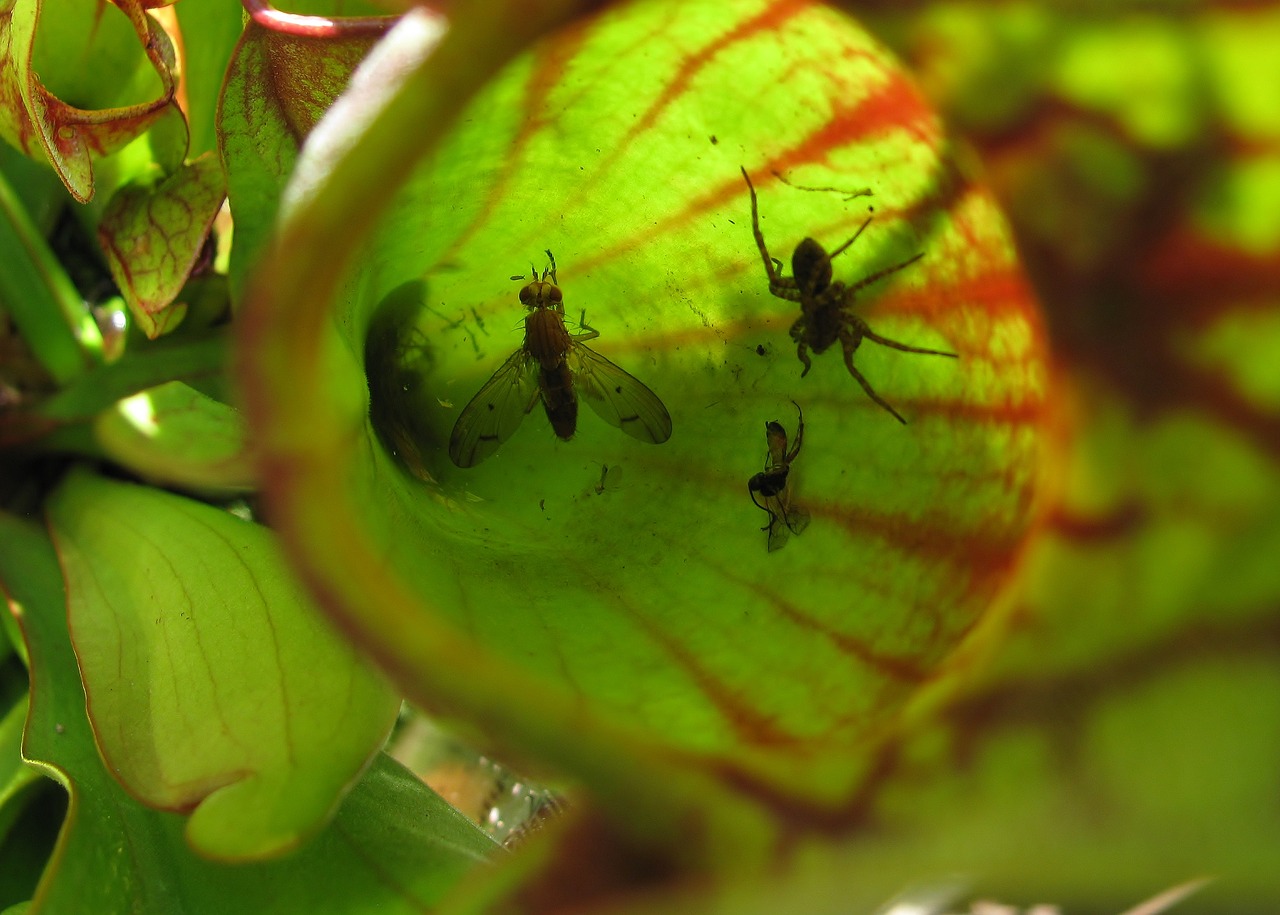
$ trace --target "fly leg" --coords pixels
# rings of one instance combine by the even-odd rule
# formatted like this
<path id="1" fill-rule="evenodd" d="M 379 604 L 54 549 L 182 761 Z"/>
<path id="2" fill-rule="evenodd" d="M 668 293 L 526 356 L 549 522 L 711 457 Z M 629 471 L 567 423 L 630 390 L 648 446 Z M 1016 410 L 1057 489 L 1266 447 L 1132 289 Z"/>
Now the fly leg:
<path id="1" fill-rule="evenodd" d="M 774 525 L 776 521 L 777 517 L 774 511 L 766 506 L 759 503 L 755 496 L 756 492 L 761 490 L 764 484 L 764 480 L 765 474 L 757 474 L 748 481 L 749 495 L 753 503 L 760 509 L 769 515 L 769 523 L 760 529 L 763 531 L 772 531 Z"/>
<path id="2" fill-rule="evenodd" d="M 572 339 L 576 342 L 580 342 L 594 339 L 599 336 L 599 331 L 586 324 L 585 319 L 585 307 L 581 314 L 579 325 L 583 333 L 576 334 L 572 335 Z"/>

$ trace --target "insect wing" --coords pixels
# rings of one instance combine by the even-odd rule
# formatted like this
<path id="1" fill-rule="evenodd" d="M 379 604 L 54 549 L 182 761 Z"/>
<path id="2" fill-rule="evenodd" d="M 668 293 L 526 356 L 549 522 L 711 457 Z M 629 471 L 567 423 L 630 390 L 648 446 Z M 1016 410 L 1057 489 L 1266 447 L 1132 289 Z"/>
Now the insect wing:
<path id="1" fill-rule="evenodd" d="M 772 469 L 780 469 L 787 467 L 787 448 L 788 440 L 786 430 L 776 421 L 766 422 L 766 439 L 768 451 L 767 468 Z"/>
<path id="2" fill-rule="evenodd" d="M 785 490 L 778 495 L 768 497 L 763 501 L 771 515 L 768 530 L 768 552 L 775 552 L 787 543 L 790 533 L 800 534 L 807 528 L 811 520 L 808 512 L 789 501 L 789 491 Z"/>
<path id="3" fill-rule="evenodd" d="M 769 523 L 767 527 L 767 549 L 769 553 L 779 550 L 787 543 L 790 533 L 789 528 L 785 520 L 785 510 L 778 498 L 774 496 L 768 497 L 763 501 L 770 514 Z"/>
<path id="4" fill-rule="evenodd" d="M 783 516 L 787 527 L 794 533 L 799 534 L 803 532 L 809 525 L 811 518 L 809 512 L 793 504 L 789 504 L 786 508 Z"/>
<path id="5" fill-rule="evenodd" d="M 785 474 L 764 472 L 754 475 L 748 483 L 749 494 L 754 504 L 769 515 L 769 524 L 762 529 L 768 532 L 768 551 L 773 552 L 785 545 L 791 533 L 801 534 L 808 526 L 811 520 L 808 512 L 791 502 Z M 757 497 L 757 493 L 763 496 L 763 504 Z"/>
<path id="6" fill-rule="evenodd" d="M 475 466 L 489 456 L 512 435 L 538 400 L 537 363 L 521 348 L 511 355 L 470 401 L 459 416 L 450 437 L 449 456 L 456 466 L 463 468 Z"/>
<path id="7" fill-rule="evenodd" d="M 637 440 L 658 444 L 668 441 L 672 430 L 672 422 L 667 410 L 658 396 L 636 378 L 581 343 L 574 342 L 571 351 L 578 365 L 576 380 L 578 391 L 598 416 Z"/>

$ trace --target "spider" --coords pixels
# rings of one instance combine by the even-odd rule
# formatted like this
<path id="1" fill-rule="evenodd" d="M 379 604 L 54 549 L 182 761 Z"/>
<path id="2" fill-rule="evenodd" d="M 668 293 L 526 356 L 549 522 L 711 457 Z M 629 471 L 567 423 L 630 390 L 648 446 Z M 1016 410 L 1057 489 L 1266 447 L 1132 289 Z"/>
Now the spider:
<path id="1" fill-rule="evenodd" d="M 809 350 L 820 355 L 839 339 L 847 369 L 871 399 L 905 425 L 906 420 L 877 393 L 853 364 L 853 355 L 864 338 L 884 346 L 906 352 L 937 355 L 956 358 L 955 353 L 910 346 L 876 334 L 863 319 L 852 313 L 856 292 L 908 266 L 921 258 L 923 252 L 897 264 L 875 272 L 851 285 L 833 279 L 832 260 L 855 242 L 873 219 L 869 216 L 846 242 L 829 254 L 814 238 L 806 237 L 797 246 L 792 256 L 792 277 L 782 276 L 782 263 L 769 255 L 759 224 L 757 194 L 745 167 L 741 169 L 751 196 L 753 233 L 768 275 L 770 293 L 785 300 L 800 303 L 801 313 L 788 332 L 797 345 L 797 356 L 804 366 L 801 377 L 807 374 L 811 366 Z"/>

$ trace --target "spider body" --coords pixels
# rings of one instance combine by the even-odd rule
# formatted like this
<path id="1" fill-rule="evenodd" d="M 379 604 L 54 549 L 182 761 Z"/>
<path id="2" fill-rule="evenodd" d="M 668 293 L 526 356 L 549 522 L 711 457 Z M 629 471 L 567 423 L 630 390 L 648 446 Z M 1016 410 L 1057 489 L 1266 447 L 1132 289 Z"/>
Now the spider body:
<path id="1" fill-rule="evenodd" d="M 801 313 L 789 330 L 790 337 L 797 345 L 797 357 L 804 367 L 801 378 L 811 369 L 810 351 L 820 355 L 839 340 L 848 371 L 871 399 L 905 425 L 906 420 L 876 392 L 853 364 L 853 356 L 864 338 L 898 351 L 954 357 L 955 353 L 910 346 L 876 334 L 863 319 L 853 313 L 857 293 L 863 288 L 912 264 L 923 256 L 921 252 L 899 263 L 875 272 L 850 285 L 833 279 L 832 260 L 855 242 L 871 222 L 870 216 L 859 227 L 854 235 L 832 252 L 828 252 L 814 238 L 806 237 L 797 246 L 792 256 L 792 277 L 783 276 L 781 262 L 770 256 L 759 225 L 758 202 L 754 186 L 743 167 L 742 172 L 751 196 L 753 233 L 768 276 L 770 294 L 799 304 Z"/>

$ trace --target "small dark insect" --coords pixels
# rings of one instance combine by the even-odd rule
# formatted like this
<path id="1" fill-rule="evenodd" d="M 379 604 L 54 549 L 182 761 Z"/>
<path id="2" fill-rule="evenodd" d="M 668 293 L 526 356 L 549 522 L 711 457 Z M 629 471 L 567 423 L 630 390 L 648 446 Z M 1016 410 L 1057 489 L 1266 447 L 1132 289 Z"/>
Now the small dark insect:
<path id="1" fill-rule="evenodd" d="M 757 344 L 755 350 L 756 354 L 760 356 L 764 356 L 767 354 L 767 350 L 763 344 Z"/>
<path id="2" fill-rule="evenodd" d="M 955 358 L 955 353 L 909 346 L 874 333 L 863 319 L 852 313 L 857 291 L 906 267 L 922 257 L 921 253 L 895 265 L 880 270 L 850 285 L 832 278 L 832 260 L 855 242 L 873 219 L 869 215 L 850 239 L 829 254 L 814 238 L 806 237 L 797 246 L 792 256 L 792 277 L 783 277 L 781 262 L 769 255 L 759 224 L 756 190 L 745 170 L 741 168 L 751 196 L 753 233 L 769 279 L 769 290 L 774 296 L 801 304 L 801 314 L 790 328 L 790 336 L 797 344 L 797 356 L 804 366 L 801 377 L 807 374 L 811 366 L 808 350 L 820 355 L 838 340 L 841 344 L 847 369 L 871 399 L 905 425 L 906 420 L 876 392 L 853 364 L 853 355 L 864 338 L 899 351 L 943 356 Z"/>
<path id="3" fill-rule="evenodd" d="M 768 552 L 774 552 L 786 544 L 790 532 L 798 534 L 806 529 L 810 521 L 808 512 L 791 502 L 789 484 L 790 465 L 799 455 L 802 445 L 804 427 L 802 411 L 793 400 L 798 412 L 798 424 L 794 447 L 788 452 L 788 438 L 785 430 L 778 421 L 766 422 L 765 429 L 768 452 L 763 472 L 755 474 L 748 482 L 749 494 L 754 504 L 769 514 L 769 523 L 760 530 L 768 531 Z M 757 492 L 764 498 L 764 505 L 756 499 Z"/>
<path id="4" fill-rule="evenodd" d="M 600 334 L 580 321 L 584 333 L 570 334 L 565 325 L 562 293 L 557 284 L 555 259 L 548 249 L 549 266 L 520 290 L 520 301 L 529 311 L 525 318 L 525 340 L 485 384 L 461 412 L 450 437 L 449 456 L 458 467 L 472 467 L 484 460 L 512 435 L 540 399 L 556 435 L 567 441 L 576 431 L 579 391 L 600 418 L 642 442 L 663 443 L 671 436 L 671 419 L 661 400 L 641 382 L 583 344 Z"/>

